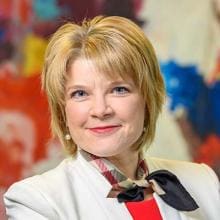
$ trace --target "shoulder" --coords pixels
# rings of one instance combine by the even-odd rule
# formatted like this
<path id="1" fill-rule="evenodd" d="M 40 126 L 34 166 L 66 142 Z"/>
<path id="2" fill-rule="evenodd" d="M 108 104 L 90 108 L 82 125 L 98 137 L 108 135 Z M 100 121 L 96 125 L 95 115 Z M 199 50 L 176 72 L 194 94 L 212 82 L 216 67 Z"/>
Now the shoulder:
<path id="1" fill-rule="evenodd" d="M 208 166 L 204 164 L 200 164 L 191 162 L 171 160 L 162 159 L 149 157 L 147 155 L 146 159 L 150 172 L 161 169 L 165 169 L 175 174 L 180 181 L 195 199 L 199 202 L 202 207 L 208 206 L 207 203 L 211 204 L 215 204 L 217 205 L 209 208 L 211 209 L 217 206 L 220 208 L 220 186 L 218 178 L 214 171 Z"/>
<path id="2" fill-rule="evenodd" d="M 60 183 L 62 186 L 64 182 L 67 181 L 69 174 L 70 169 L 74 169 L 74 160 L 70 158 L 66 159 L 65 159 L 56 167 L 41 174 L 30 177 L 27 178 L 15 183 L 9 188 L 8 193 L 19 187 L 24 187 L 37 189 L 40 191 L 49 191 L 51 190 L 58 185 L 60 186 Z"/>
<path id="3" fill-rule="evenodd" d="M 42 218 L 56 219 L 57 214 L 56 212 L 57 208 L 56 199 L 56 195 L 68 184 L 69 172 L 70 167 L 74 169 L 74 162 L 69 159 L 65 159 L 55 168 L 44 173 L 40 175 L 36 175 L 15 183 L 8 189 L 4 196 L 4 201 L 6 208 L 7 215 L 21 214 L 25 219 L 29 214 L 37 217 L 35 219 L 44 219 Z"/>
<path id="4" fill-rule="evenodd" d="M 214 184 L 219 185 L 219 181 L 215 173 L 208 165 L 201 163 L 197 163 L 185 161 L 181 161 L 164 159 L 146 156 L 146 160 L 149 167 L 150 171 L 152 171 L 160 169 L 166 169 L 181 177 L 182 178 L 186 178 L 190 179 L 190 176 L 194 181 L 199 180 L 203 179 L 210 180 Z"/>

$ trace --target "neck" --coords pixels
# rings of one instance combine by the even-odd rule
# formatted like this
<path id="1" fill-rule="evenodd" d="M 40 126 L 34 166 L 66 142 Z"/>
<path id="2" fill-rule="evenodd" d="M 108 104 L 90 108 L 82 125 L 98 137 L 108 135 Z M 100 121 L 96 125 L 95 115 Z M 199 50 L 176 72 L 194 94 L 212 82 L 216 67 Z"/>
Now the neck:
<path id="1" fill-rule="evenodd" d="M 129 153 L 123 153 L 123 155 L 119 155 L 105 158 L 108 160 L 114 165 L 127 177 L 133 180 L 137 179 L 136 178 L 136 172 L 139 159 L 139 152 L 137 151 L 133 151 Z M 127 156 L 124 156 L 125 155 Z"/>

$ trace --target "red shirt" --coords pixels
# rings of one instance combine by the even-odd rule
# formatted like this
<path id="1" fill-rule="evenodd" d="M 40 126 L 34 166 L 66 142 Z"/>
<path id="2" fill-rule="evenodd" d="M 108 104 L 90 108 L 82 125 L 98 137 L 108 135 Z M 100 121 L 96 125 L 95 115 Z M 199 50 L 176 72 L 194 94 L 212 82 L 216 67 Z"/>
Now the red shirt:
<path id="1" fill-rule="evenodd" d="M 158 207 L 154 198 L 153 198 L 149 200 L 140 201 L 136 202 L 126 202 L 125 204 L 130 213 L 133 218 L 133 220 L 162 220 L 162 216 L 161 215 Z"/>

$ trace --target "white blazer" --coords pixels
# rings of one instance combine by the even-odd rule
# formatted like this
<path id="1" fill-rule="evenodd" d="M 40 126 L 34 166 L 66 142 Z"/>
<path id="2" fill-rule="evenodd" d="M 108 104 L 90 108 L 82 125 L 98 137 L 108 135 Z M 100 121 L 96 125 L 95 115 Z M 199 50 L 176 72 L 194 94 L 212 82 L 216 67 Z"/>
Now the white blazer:
<path id="1" fill-rule="evenodd" d="M 58 167 L 43 174 L 31 177 L 16 183 L 11 186 L 4 196 L 4 200 L 6 208 L 6 212 L 9 220 L 46 220 L 44 219 L 56 220 L 133 220 L 124 203 L 119 203 L 116 198 L 106 198 L 111 186 L 105 178 L 78 153 L 75 159 L 71 158 L 65 159 Z M 160 169 L 166 169 L 176 174 L 182 183 L 191 195 L 196 201 L 200 208 L 191 212 L 184 212 L 176 210 L 168 205 L 156 194 L 153 195 L 156 201 L 162 216 L 163 220 L 220 220 L 220 199 L 219 182 L 216 176 L 212 170 L 204 164 L 200 165 L 187 162 L 180 162 L 160 159 L 147 157 L 147 162 L 150 172 Z"/>

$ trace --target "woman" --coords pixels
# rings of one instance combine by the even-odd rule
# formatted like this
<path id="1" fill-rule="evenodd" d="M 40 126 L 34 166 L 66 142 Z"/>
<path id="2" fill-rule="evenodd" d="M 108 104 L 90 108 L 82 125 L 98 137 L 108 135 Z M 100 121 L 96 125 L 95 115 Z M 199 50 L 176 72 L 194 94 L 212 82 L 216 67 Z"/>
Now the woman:
<path id="1" fill-rule="evenodd" d="M 173 161 L 144 157 L 143 151 L 153 141 L 158 114 L 161 110 L 165 95 L 163 82 L 153 48 L 139 27 L 129 20 L 121 17 L 103 17 L 99 16 L 89 21 L 85 21 L 80 25 L 69 23 L 59 28 L 50 41 L 46 53 L 42 82 L 47 94 L 51 111 L 51 126 L 54 134 L 59 137 L 60 141 L 70 154 L 69 158 L 64 160 L 58 167 L 43 174 L 26 179 L 13 185 L 4 196 L 7 214 L 10 219 L 80 219 L 84 220 L 93 219 L 103 220 L 108 219 L 147 219 L 184 220 L 188 219 L 218 220 L 220 216 L 220 206 L 219 183 L 213 171 L 205 165 Z"/>

